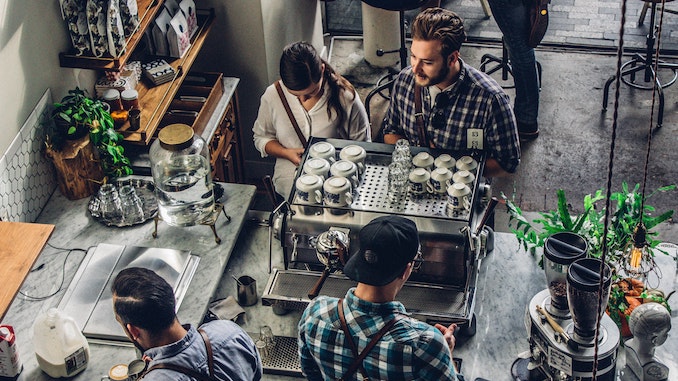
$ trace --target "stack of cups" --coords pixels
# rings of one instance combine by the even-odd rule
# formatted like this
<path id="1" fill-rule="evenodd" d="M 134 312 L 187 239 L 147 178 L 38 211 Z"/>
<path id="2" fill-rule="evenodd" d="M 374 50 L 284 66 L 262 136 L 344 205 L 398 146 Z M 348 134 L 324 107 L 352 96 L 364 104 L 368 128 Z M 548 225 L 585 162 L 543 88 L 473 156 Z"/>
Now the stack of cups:
<path id="1" fill-rule="evenodd" d="M 409 169 L 401 162 L 392 162 L 388 168 L 388 199 L 392 202 L 396 202 L 407 196 L 408 186 L 408 179 Z"/>

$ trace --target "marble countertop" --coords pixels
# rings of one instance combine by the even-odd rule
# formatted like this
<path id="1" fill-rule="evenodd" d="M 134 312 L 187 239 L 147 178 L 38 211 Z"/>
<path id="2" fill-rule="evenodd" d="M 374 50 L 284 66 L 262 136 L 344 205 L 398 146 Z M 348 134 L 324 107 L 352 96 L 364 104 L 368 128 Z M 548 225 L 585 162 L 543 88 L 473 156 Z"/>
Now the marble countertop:
<path id="1" fill-rule="evenodd" d="M 481 260 L 474 312 L 477 320 L 476 335 L 469 337 L 459 336 L 454 356 L 462 359 L 462 372 L 468 381 L 481 377 L 491 381 L 515 381 L 510 374 L 511 366 L 521 353 L 529 350 L 528 338 L 525 323 L 526 309 L 534 296 L 546 288 L 545 272 L 538 265 L 538 257 L 530 255 L 521 249 L 512 233 L 495 233 L 495 250 Z M 270 249 L 273 268 L 283 268 L 282 249 L 278 240 L 269 245 L 269 231 L 267 227 L 248 223 L 238 243 L 239 250 L 234 254 L 215 293 L 215 298 L 223 298 L 231 295 L 235 296 L 236 284 L 232 276 L 248 275 L 256 279 L 259 297 L 264 292 L 268 278 L 269 251 Z M 276 336 L 297 337 L 297 324 L 302 312 L 292 311 L 283 316 L 275 315 L 270 307 L 262 306 L 260 301 L 256 306 L 244 307 L 247 316 L 241 326 L 257 338 L 261 325 L 269 325 Z M 665 344 L 657 348 L 657 354 L 671 369 L 669 380 L 678 380 L 678 315 L 674 313 L 672 320 L 674 328 Z M 656 258 L 664 270 L 661 289 L 670 292 L 676 285 L 675 281 L 676 264 L 673 258 L 661 254 Z M 290 376 L 270 374 L 265 374 L 264 380 L 293 380 Z M 623 366 L 623 347 L 617 363 L 618 372 Z"/>
<path id="2" fill-rule="evenodd" d="M 54 233 L 38 258 L 32 272 L 27 276 L 20 293 L 14 300 L 2 322 L 13 326 L 16 333 L 19 356 L 25 367 L 18 380 L 46 380 L 50 378 L 39 369 L 32 343 L 32 326 L 36 316 L 50 308 L 57 306 L 86 252 L 71 249 L 86 250 L 101 243 L 189 250 L 200 257 L 198 267 L 177 314 L 181 322 L 196 325 L 201 322 L 235 246 L 256 190 L 255 186 L 223 183 L 225 212 L 231 217 L 230 221 L 221 214 L 215 225 L 216 231 L 222 241 L 218 245 L 210 227 L 203 225 L 183 228 L 170 226 L 160 220 L 157 230 L 157 238 L 153 238 L 154 222 L 150 220 L 143 224 L 124 228 L 108 227 L 98 222 L 91 217 L 87 208 L 89 198 L 73 201 L 67 199 L 57 191 L 52 196 L 36 222 L 56 225 Z M 112 365 L 129 362 L 137 357 L 134 348 L 130 346 L 116 346 L 90 342 L 90 360 L 87 368 L 72 379 L 81 380 L 99 380 Z"/>

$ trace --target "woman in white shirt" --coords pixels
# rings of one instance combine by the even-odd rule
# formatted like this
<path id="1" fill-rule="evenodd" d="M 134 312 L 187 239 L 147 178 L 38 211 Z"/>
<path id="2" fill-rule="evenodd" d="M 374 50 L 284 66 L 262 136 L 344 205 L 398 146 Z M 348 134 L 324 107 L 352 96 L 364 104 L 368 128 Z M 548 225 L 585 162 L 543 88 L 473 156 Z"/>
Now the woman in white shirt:
<path id="1" fill-rule="evenodd" d="M 327 138 L 336 138 L 363 141 L 371 141 L 369 122 L 364 106 L 353 86 L 318 55 L 313 46 L 305 42 L 298 42 L 285 46 L 280 62 L 281 90 L 298 125 L 301 133 L 307 142 L 311 136 Z M 273 181 L 277 193 L 288 199 L 295 176 L 295 170 L 299 165 L 304 149 L 274 83 L 267 88 L 262 96 L 257 118 L 253 126 L 254 144 L 263 157 L 270 156 L 276 157 Z"/>

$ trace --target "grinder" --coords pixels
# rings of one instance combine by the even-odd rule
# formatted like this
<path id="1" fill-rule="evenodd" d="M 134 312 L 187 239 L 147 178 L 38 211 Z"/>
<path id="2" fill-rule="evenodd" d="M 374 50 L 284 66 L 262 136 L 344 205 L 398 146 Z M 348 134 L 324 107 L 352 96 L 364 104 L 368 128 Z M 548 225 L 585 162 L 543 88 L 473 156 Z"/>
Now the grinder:
<path id="1" fill-rule="evenodd" d="M 598 295 L 601 260 L 593 258 L 580 258 L 571 263 L 567 271 L 567 306 L 570 313 L 565 316 L 556 316 L 549 311 L 554 311 L 552 290 L 546 289 L 536 294 L 529 303 L 526 313 L 525 322 L 529 338 L 530 358 L 525 359 L 519 358 L 514 362 L 511 370 L 515 380 L 526 381 L 559 380 L 563 381 L 584 380 L 592 380 L 594 373 L 597 380 L 612 381 L 616 379 L 616 367 L 617 351 L 620 341 L 620 332 L 615 323 L 604 312 L 608 300 L 611 281 L 611 271 L 607 265 L 603 265 L 603 275 L 602 300 L 598 309 Z M 597 353 L 595 348 L 596 332 L 596 323 L 600 316 L 600 326 L 598 334 Z"/>

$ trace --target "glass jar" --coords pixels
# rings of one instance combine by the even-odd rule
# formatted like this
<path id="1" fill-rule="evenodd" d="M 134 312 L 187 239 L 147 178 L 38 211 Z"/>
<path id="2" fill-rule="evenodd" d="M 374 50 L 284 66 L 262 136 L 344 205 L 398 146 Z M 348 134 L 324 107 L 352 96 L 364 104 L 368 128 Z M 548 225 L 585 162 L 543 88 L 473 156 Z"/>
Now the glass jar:
<path id="1" fill-rule="evenodd" d="M 171 124 L 161 129 L 156 140 L 151 146 L 150 151 L 151 170 L 155 185 L 155 191 L 158 202 L 158 212 L 163 221 L 174 226 L 190 226 L 207 222 L 211 219 L 215 205 L 208 146 L 200 136 L 196 135 L 191 127 L 185 124 Z"/>
<path id="2" fill-rule="evenodd" d="M 128 111 L 133 108 L 139 109 L 138 92 L 134 89 L 127 89 L 121 92 L 122 108 Z"/>
<path id="3" fill-rule="evenodd" d="M 122 110 L 123 108 L 120 92 L 116 89 L 108 89 L 103 93 L 102 100 L 107 103 L 110 107 L 110 112 Z"/>

